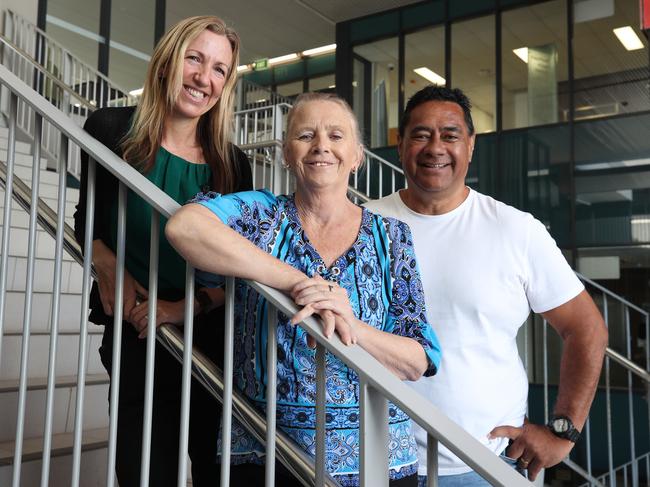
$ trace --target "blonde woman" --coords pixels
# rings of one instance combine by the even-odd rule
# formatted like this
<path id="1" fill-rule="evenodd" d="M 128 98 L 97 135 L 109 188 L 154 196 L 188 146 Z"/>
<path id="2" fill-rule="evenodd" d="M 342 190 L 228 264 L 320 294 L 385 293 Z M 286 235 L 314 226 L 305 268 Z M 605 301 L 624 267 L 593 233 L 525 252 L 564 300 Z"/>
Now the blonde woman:
<path id="1" fill-rule="evenodd" d="M 251 172 L 246 156 L 230 143 L 234 93 L 240 41 L 237 34 L 215 16 L 198 16 L 182 20 L 168 31 L 155 48 L 148 70 L 141 100 L 137 107 L 100 109 L 87 120 L 85 129 L 181 204 L 205 187 L 223 194 L 251 188 Z M 146 344 L 143 339 L 147 325 L 147 295 L 151 212 L 147 204 L 134 193 L 128 191 L 121 369 L 116 472 L 121 487 L 139 485 Z M 116 246 L 117 180 L 98 164 L 93 250 L 93 263 L 97 272 L 97 281 L 92 288 L 90 321 L 105 326 L 100 355 L 109 375 L 112 365 Z M 160 346 L 156 353 L 150 486 L 176 485 L 180 405 L 180 365 Z M 204 485 L 214 480 L 219 407 L 198 384 L 192 388 L 192 419 L 190 427 L 190 452 L 194 485 Z M 166 220 L 162 219 L 161 227 L 157 313 L 157 323 L 183 323 L 185 263 L 164 238 Z M 223 316 L 217 310 L 209 316 L 195 319 L 195 344 L 209 344 L 214 359 L 218 359 L 219 321 Z M 85 231 L 87 164 L 83 164 L 80 198 L 75 215 L 75 232 L 78 242 L 83 242 Z M 223 295 L 217 290 L 198 288 L 194 309 L 204 314 L 222 303 Z"/>

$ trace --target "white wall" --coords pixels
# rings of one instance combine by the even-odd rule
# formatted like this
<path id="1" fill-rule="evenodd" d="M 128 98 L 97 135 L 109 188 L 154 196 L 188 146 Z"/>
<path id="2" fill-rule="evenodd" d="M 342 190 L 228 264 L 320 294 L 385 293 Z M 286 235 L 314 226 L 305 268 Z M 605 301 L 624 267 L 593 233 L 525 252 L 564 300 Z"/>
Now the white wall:
<path id="1" fill-rule="evenodd" d="M 0 10 L 11 10 L 34 24 L 37 22 L 37 16 L 38 0 L 2 0 L 0 3 Z"/>

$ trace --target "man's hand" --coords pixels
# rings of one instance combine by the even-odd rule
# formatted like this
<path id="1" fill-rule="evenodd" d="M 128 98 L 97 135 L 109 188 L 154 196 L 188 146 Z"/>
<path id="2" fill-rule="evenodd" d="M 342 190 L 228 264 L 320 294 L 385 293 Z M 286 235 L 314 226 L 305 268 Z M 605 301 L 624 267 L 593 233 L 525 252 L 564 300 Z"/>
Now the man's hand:
<path id="1" fill-rule="evenodd" d="M 488 436 L 492 438 L 499 437 L 506 437 L 513 440 L 506 453 L 510 458 L 517 459 L 520 467 L 527 470 L 529 479 L 533 482 L 541 470 L 555 465 L 564 459 L 570 452 L 574 446 L 574 442 L 557 437 L 547 427 L 526 422 L 522 427 L 500 426 L 493 429 Z"/>

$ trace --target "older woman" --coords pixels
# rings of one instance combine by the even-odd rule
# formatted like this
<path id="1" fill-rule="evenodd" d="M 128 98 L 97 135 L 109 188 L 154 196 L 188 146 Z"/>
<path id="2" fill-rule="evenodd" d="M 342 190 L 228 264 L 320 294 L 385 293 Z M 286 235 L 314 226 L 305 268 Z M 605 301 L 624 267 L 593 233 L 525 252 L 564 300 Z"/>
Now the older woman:
<path id="1" fill-rule="evenodd" d="M 349 174 L 358 169 L 364 155 L 354 115 L 346 102 L 333 95 L 307 94 L 299 97 L 289 116 L 283 157 L 296 178 L 296 193 L 291 196 L 277 196 L 265 191 L 241 193 L 224 196 L 214 193 L 201 194 L 171 217 L 166 230 L 171 244 L 196 267 L 214 273 L 252 279 L 289 293 L 302 310 L 290 320 L 278 314 L 278 425 L 312 455 L 315 450 L 315 352 L 307 343 L 305 331 L 293 325 L 313 313 L 322 316 L 326 337 L 336 331 L 345 344 L 359 344 L 403 380 L 412 380 L 435 373 L 441 356 L 436 337 L 426 320 L 423 295 L 408 226 L 396 220 L 382 217 L 353 204 L 346 196 Z M 358 485 L 359 447 L 358 379 L 355 373 L 333 355 L 327 355 L 327 469 L 343 485 Z M 242 282 L 238 282 L 236 311 L 235 362 L 236 385 L 252 400 L 263 408 L 265 384 L 266 313 L 257 312 L 264 308 L 264 298 Z M 389 421 L 391 485 L 416 485 L 416 448 L 408 416 L 391 404 Z M 233 463 L 262 463 L 263 448 L 240 428 L 235 426 L 232 441 Z"/>

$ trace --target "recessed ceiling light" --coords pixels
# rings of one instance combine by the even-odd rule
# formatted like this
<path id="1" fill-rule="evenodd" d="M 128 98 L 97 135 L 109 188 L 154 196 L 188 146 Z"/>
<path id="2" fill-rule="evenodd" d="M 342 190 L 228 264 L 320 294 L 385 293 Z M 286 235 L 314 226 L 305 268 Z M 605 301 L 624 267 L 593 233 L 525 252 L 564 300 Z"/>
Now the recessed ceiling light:
<path id="1" fill-rule="evenodd" d="M 442 77 L 428 68 L 426 67 L 420 67 L 412 70 L 417 74 L 426 79 L 432 83 L 436 85 L 445 85 L 446 80 Z"/>
<path id="2" fill-rule="evenodd" d="M 614 33 L 625 48 L 629 51 L 641 49 L 644 47 L 642 41 L 635 32 L 630 26 L 621 27 L 613 29 Z"/>
<path id="3" fill-rule="evenodd" d="M 528 48 L 526 47 L 520 47 L 522 48 L 513 49 L 513 53 L 523 61 L 523 62 L 528 63 Z"/>

